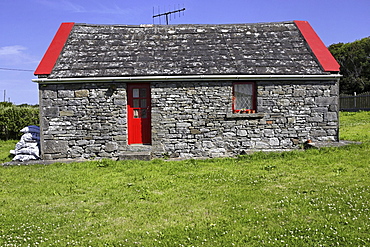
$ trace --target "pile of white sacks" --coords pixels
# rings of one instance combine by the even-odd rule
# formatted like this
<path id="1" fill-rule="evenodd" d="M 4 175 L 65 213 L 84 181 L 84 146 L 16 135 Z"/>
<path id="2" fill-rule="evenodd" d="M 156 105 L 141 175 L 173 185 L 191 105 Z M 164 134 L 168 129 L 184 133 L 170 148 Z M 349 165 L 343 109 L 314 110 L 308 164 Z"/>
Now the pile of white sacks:
<path id="1" fill-rule="evenodd" d="M 21 161 L 36 160 L 40 158 L 39 146 L 40 142 L 40 128 L 37 126 L 31 125 L 20 130 L 23 134 L 20 141 L 16 144 L 15 150 L 11 150 L 10 153 L 14 155 L 13 161 Z"/>

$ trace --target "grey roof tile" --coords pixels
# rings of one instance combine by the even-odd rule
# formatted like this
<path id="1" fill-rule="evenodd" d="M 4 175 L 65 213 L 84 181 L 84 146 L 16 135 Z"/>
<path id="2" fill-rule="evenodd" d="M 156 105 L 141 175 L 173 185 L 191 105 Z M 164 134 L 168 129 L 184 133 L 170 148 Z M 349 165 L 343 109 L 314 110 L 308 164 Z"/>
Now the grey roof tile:
<path id="1" fill-rule="evenodd" d="M 300 33 L 294 22 L 284 22 L 280 23 L 240 24 L 208 25 L 186 25 L 142 27 L 137 26 L 76 24 L 73 28 L 61 54 L 49 77 L 50 78 L 71 77 L 126 76 L 163 75 L 236 74 L 325 74 Z"/>

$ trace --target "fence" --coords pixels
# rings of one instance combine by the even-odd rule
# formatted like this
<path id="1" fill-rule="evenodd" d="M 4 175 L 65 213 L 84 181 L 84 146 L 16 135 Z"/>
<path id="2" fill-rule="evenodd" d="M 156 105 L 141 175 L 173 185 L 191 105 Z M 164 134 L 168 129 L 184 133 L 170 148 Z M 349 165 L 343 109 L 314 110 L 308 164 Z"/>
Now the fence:
<path id="1" fill-rule="evenodd" d="M 356 95 L 354 92 L 354 95 L 350 95 L 344 94 L 340 95 L 340 101 L 339 103 L 341 112 L 342 111 L 360 111 L 358 110 L 370 111 L 370 92 L 367 92 Z"/>

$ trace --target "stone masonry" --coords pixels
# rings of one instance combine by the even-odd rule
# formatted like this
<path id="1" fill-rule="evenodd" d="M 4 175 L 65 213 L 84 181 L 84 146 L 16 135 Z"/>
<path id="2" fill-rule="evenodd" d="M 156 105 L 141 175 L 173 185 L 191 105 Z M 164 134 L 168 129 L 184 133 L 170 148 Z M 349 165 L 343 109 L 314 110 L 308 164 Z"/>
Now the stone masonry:
<path id="1" fill-rule="evenodd" d="M 68 84 L 46 85 L 44 84 L 39 86 L 40 96 L 41 135 L 42 159 L 80 158 L 113 158 L 117 157 L 120 150 L 127 142 L 126 107 L 126 91 L 125 84 Z"/>
<path id="2" fill-rule="evenodd" d="M 127 145 L 127 112 L 126 83 L 106 83 L 40 84 L 41 147 L 43 159 L 78 158 L 92 159 L 97 158 L 108 158 L 117 159 L 123 153 L 143 149 L 150 150 L 152 157 L 176 157 L 187 158 L 233 156 L 244 152 L 255 151 L 289 150 L 299 148 L 299 144 L 308 140 L 317 141 L 338 141 L 338 83 L 334 81 L 300 81 L 257 81 L 257 114 L 232 114 L 232 81 L 167 82 L 151 82 L 152 145 L 144 147 L 133 145 Z"/>

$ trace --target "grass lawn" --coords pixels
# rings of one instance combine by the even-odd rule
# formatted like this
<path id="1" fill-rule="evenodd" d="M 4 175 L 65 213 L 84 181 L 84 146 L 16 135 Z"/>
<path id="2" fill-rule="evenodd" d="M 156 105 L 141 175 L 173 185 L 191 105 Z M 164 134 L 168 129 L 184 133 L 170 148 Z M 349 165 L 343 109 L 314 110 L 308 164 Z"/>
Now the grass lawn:
<path id="1" fill-rule="evenodd" d="M 12 161 L 11 160 L 13 156 L 10 155 L 9 151 L 15 149 L 15 146 L 18 141 L 14 140 L 10 140 L 6 141 L 0 140 L 0 164 L 10 161 Z"/>
<path id="2" fill-rule="evenodd" d="M 235 158 L 176 161 L 153 160 L 148 162 L 140 161 L 122 161 L 116 162 L 109 160 L 64 164 L 0 167 L 0 246 L 231 246 L 370 246 L 370 240 L 370 133 L 370 112 L 341 113 L 341 139 L 363 141 L 362 145 L 350 145 L 346 147 L 276 153 L 261 153 Z M 0 141 L 0 159 L 7 160 L 7 152 L 14 147 L 15 141 L 9 147 Z"/>

